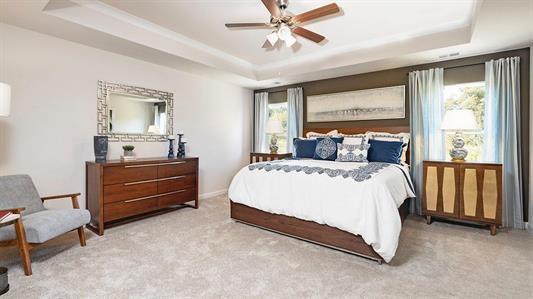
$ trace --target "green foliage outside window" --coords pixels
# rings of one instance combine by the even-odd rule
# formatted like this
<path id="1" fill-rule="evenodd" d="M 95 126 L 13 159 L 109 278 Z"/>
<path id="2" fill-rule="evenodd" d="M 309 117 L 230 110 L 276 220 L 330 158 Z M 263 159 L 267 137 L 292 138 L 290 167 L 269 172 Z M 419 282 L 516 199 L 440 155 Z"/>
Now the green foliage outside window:
<path id="1" fill-rule="evenodd" d="M 456 109 L 469 109 L 473 111 L 478 125 L 479 131 L 474 133 L 472 132 L 463 132 L 463 136 L 465 140 L 465 147 L 469 152 L 466 160 L 473 161 L 480 161 L 482 156 L 483 146 L 484 113 L 485 109 L 485 82 L 475 82 L 473 83 L 454 85 L 449 85 L 445 87 L 445 111 Z M 446 152 L 449 152 L 452 147 L 452 140 L 455 132 L 446 132 Z"/>

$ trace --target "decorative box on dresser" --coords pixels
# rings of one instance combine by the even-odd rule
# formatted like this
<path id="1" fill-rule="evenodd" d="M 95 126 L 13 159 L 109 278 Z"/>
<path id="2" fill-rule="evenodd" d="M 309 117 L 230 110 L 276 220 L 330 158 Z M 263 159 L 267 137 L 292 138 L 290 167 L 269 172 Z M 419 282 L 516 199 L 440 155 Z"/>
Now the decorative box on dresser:
<path id="1" fill-rule="evenodd" d="M 423 161 L 423 178 L 424 182 L 422 204 L 422 211 L 430 225 L 432 217 L 461 220 L 473 222 L 480 224 L 490 225 L 491 234 L 495 236 L 497 227 L 502 224 L 502 164 L 492 163 L 458 162 L 440 161 Z"/>
<path id="2" fill-rule="evenodd" d="M 86 205 L 91 213 L 91 221 L 87 227 L 102 236 L 105 228 L 129 220 L 178 207 L 182 207 L 185 203 L 194 201 L 194 208 L 198 208 L 198 158 L 194 157 L 173 159 L 165 158 L 148 158 L 132 161 L 112 160 L 101 163 L 91 162 L 86 162 Z"/>

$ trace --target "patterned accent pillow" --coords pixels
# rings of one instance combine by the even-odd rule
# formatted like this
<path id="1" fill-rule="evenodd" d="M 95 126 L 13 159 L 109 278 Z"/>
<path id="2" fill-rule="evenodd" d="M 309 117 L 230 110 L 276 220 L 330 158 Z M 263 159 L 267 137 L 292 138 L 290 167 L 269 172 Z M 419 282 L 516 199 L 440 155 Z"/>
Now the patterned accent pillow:
<path id="1" fill-rule="evenodd" d="M 341 162 L 368 162 L 367 158 L 369 149 L 371 144 L 360 143 L 362 144 L 350 144 L 342 143 L 344 144 L 337 143 L 337 159 L 334 161 Z"/>
<path id="2" fill-rule="evenodd" d="M 325 160 L 334 161 L 337 157 L 337 143 L 342 143 L 343 138 L 335 137 L 327 137 L 325 138 L 317 138 L 317 143 L 314 154 L 313 159 L 320 160 Z"/>

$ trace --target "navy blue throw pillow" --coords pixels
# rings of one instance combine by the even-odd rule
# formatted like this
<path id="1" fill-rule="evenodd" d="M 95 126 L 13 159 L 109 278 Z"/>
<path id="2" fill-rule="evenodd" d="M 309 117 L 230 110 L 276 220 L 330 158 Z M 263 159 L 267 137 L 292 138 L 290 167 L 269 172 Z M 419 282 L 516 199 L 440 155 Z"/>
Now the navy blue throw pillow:
<path id="1" fill-rule="evenodd" d="M 337 158 L 337 143 L 342 143 L 344 138 L 340 137 L 328 137 L 324 138 L 317 138 L 317 142 L 316 147 L 314 154 L 313 159 L 320 160 L 326 160 L 335 161 Z"/>
<path id="2" fill-rule="evenodd" d="M 370 148 L 368 151 L 368 162 L 382 162 L 389 163 L 400 164 L 401 160 L 403 142 L 389 141 L 369 140 Z"/>
<path id="3" fill-rule="evenodd" d="M 315 151 L 317 140 L 315 139 L 306 139 L 294 138 L 293 141 L 294 148 L 294 152 L 293 156 L 299 158 L 313 158 Z"/>

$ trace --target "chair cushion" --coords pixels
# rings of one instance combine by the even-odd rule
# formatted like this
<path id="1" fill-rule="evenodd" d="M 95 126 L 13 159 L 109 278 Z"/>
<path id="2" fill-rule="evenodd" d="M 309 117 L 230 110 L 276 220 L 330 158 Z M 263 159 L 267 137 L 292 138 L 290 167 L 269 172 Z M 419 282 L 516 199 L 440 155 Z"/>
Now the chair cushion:
<path id="1" fill-rule="evenodd" d="M 42 243 L 70 231 L 89 223 L 90 219 L 90 215 L 89 211 L 80 209 L 73 209 L 51 210 L 48 209 L 28 215 L 22 217 L 26 235 L 27 242 L 32 243 Z M 14 224 L 0 228 L 0 241 L 11 240 L 16 238 Z"/>
<path id="2" fill-rule="evenodd" d="M 0 210 L 2 209 L 17 208 L 24 207 L 23 215 L 28 215 L 45 209 L 38 193 L 31 179 L 28 175 L 12 175 L 8 176 L 0 176 Z"/>

